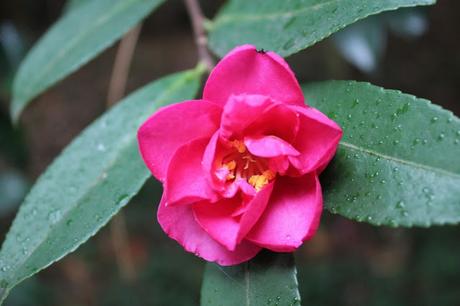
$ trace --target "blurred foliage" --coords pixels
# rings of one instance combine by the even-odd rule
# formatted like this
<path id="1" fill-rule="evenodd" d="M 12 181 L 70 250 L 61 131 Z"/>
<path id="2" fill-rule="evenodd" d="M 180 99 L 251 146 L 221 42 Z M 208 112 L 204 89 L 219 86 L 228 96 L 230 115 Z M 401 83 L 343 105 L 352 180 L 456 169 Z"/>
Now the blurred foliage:
<path id="1" fill-rule="evenodd" d="M 337 33 L 333 35 L 333 41 L 340 54 L 349 62 L 357 68 L 366 73 L 372 74 L 378 69 L 386 50 L 389 32 L 390 32 L 408 39 L 413 39 L 419 37 L 425 33 L 428 28 L 428 21 L 426 17 L 426 10 L 419 8 L 405 8 L 368 17 L 349 26 Z"/>

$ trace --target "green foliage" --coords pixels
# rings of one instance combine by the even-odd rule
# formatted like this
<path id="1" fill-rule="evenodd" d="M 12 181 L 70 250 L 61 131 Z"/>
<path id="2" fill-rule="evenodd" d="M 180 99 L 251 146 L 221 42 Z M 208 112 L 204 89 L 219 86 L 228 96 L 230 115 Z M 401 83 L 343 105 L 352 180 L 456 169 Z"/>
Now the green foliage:
<path id="1" fill-rule="evenodd" d="M 70 12 L 75 9 L 91 1 L 89 0 L 67 0 L 67 1 L 64 7 L 64 13 L 66 13 Z"/>
<path id="2" fill-rule="evenodd" d="M 460 222 L 460 120 L 451 113 L 425 100 L 393 90 L 387 90 L 365 83 L 341 81 L 331 81 L 311 85 L 304 87 L 307 103 L 319 109 L 341 125 L 344 131 L 344 135 L 335 159 L 322 177 L 326 208 L 333 212 L 355 220 L 368 222 L 376 225 L 403 226 L 429 226 L 435 224 L 455 224 Z"/>
<path id="3" fill-rule="evenodd" d="M 365 73 L 372 73 L 376 71 L 386 50 L 387 42 L 387 37 L 390 31 L 397 35 L 408 38 L 414 38 L 423 34 L 429 25 L 423 10 L 419 8 L 407 8 L 380 14 L 369 17 L 357 22 L 334 34 L 333 41 L 338 50 L 346 60 Z"/>
<path id="4" fill-rule="evenodd" d="M 4 299 L 10 289 L 23 280 L 71 252 L 93 235 L 136 194 L 150 175 L 138 153 L 136 134 L 139 125 L 160 106 L 170 103 L 193 98 L 198 90 L 200 77 L 203 70 L 201 66 L 194 70 L 176 74 L 152 83 L 126 98 L 83 131 L 62 153 L 38 180 L 20 208 L 0 252 L 0 300 Z"/>
<path id="5" fill-rule="evenodd" d="M 98 0 L 80 4 L 62 17 L 42 38 L 33 48 L 26 57 L 19 69 L 13 84 L 13 100 L 11 106 L 11 115 L 16 120 L 22 111 L 32 99 L 60 80 L 79 68 L 113 43 L 157 7 L 164 0 Z"/>
<path id="6" fill-rule="evenodd" d="M 253 44 L 260 48 L 274 51 L 283 56 L 288 56 L 310 46 L 334 33 L 348 25 L 373 14 L 404 7 L 433 4 L 436 0 L 389 0 L 385 1 L 377 0 L 364 1 L 358 0 L 309 0 L 299 1 L 257 0 L 250 1 L 244 0 L 231 0 L 218 15 L 214 22 L 209 25 L 210 31 L 210 48 L 220 56 L 224 55 L 235 46 L 247 43 Z"/>
<path id="7" fill-rule="evenodd" d="M 201 305 L 217 306 L 252 305 L 300 305 L 300 298 L 293 255 L 290 253 L 275 253 L 263 251 L 250 261 L 236 266 L 226 267 L 222 267 L 215 264 L 208 263 L 205 271 L 201 294 Z"/>

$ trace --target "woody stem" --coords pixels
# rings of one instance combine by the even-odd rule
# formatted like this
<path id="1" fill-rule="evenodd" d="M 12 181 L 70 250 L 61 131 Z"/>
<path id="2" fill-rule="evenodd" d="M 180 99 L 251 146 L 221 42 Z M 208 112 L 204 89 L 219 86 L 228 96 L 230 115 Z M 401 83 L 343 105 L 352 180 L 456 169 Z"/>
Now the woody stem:
<path id="1" fill-rule="evenodd" d="M 131 63 L 142 25 L 140 24 L 124 35 L 120 42 L 117 50 L 112 73 L 109 85 L 106 107 L 108 108 L 120 100 L 124 96 Z M 118 268 L 122 279 L 129 282 L 133 281 L 136 277 L 135 269 L 130 250 L 128 230 L 127 231 L 126 220 L 122 210 L 112 220 L 110 226 L 111 238 Z"/>
<path id="2" fill-rule="evenodd" d="M 207 47 L 207 39 L 206 32 L 204 26 L 204 21 L 205 19 L 202 13 L 201 8 L 197 0 L 184 0 L 187 10 L 191 20 L 196 44 L 198 52 L 199 60 L 205 65 L 210 72 L 214 66 L 214 61 Z"/>

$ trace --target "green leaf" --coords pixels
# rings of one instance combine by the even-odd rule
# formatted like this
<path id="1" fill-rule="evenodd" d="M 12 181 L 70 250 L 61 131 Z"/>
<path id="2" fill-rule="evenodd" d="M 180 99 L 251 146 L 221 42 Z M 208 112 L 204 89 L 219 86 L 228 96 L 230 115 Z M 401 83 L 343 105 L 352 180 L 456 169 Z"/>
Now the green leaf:
<path id="1" fill-rule="evenodd" d="M 91 1 L 92 0 L 67 0 L 65 5 L 63 9 L 63 12 L 64 14 L 70 12 L 75 9 Z"/>
<path id="2" fill-rule="evenodd" d="M 220 12 L 214 22 L 208 25 L 210 32 L 210 39 L 209 43 L 212 50 L 220 56 L 224 55 L 235 46 L 248 43 L 267 50 L 272 50 L 283 56 L 287 56 L 306 48 L 327 37 L 333 33 L 358 20 L 374 14 L 403 7 L 434 4 L 436 0 L 371 0 L 367 1 L 357 0 L 293 0 L 289 1 L 269 0 L 231 0 Z"/>
<path id="3" fill-rule="evenodd" d="M 424 226 L 460 223 L 460 120 L 451 113 L 425 100 L 393 90 L 388 90 L 365 83 L 341 81 L 329 81 L 304 87 L 307 103 L 319 109 L 343 127 L 344 135 L 335 158 L 322 176 L 326 209 L 355 220 L 368 222 L 375 225 L 404 226 Z"/>
<path id="4" fill-rule="evenodd" d="M 26 57 L 19 69 L 13 84 L 13 98 L 11 108 L 11 114 L 14 120 L 18 118 L 21 112 L 32 99 L 60 80 L 76 70 L 112 44 L 145 17 L 164 0 L 98 0 L 80 4 L 62 17 L 40 40 L 32 49 Z"/>
<path id="5" fill-rule="evenodd" d="M 152 83 L 132 94 L 114 107 L 82 132 L 61 154 L 38 180 L 24 201 L 12 225 L 0 252 L 0 301 L 5 298 L 9 290 L 23 280 L 56 261 L 75 249 L 93 235 L 136 194 L 150 175 L 139 155 L 136 137 L 138 127 L 159 107 L 163 105 L 193 98 L 199 86 L 199 81 L 203 68 L 199 67 L 195 70 L 176 74 Z"/>
<path id="6" fill-rule="evenodd" d="M 211 263 L 207 264 L 204 276 L 201 293 L 201 305 L 217 306 L 250 305 L 300 305 L 300 298 L 296 274 L 297 274 L 292 253 L 275 253 L 263 251 L 250 261 L 236 266 L 224 267 Z"/>

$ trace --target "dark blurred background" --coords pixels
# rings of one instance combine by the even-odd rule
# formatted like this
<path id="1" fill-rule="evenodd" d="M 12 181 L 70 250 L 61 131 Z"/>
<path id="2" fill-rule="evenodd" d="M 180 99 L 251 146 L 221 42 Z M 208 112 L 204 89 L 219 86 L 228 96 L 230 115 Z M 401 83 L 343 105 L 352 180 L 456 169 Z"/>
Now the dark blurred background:
<path id="1" fill-rule="evenodd" d="M 460 306 L 460 228 L 451 226 L 426 229 L 402 229 L 378 228 L 350 221 L 325 211 L 321 227 L 316 236 L 296 252 L 303 305 L 443 305 Z M 67 144 L 87 125 L 104 112 L 116 46 L 109 49 L 78 71 L 39 97 L 24 113 L 18 125 L 13 127 L 8 117 L 11 85 L 14 72 L 24 54 L 63 12 L 66 2 L 57 0 L 0 0 L 0 234 L 2 241 L 24 195 L 30 186 Z M 142 191 L 124 210 L 129 239 L 126 249 L 131 255 L 135 279 L 130 280 L 120 274 L 108 225 L 76 251 L 14 289 L 6 302 L 7 306 L 53 305 L 198 305 L 202 271 L 205 264 L 193 255 L 185 252 L 162 232 L 156 221 L 155 212 L 161 189 L 152 179 Z M 439 0 L 437 6 L 374 17 L 287 59 L 302 82 L 336 79 L 355 79 L 413 94 L 430 100 L 460 115 L 460 0 Z M 128 93 L 152 80 L 169 73 L 193 67 L 196 62 L 196 53 L 188 18 L 182 1 L 169 0 L 144 22 L 131 68 L 127 86 Z M 202 0 L 206 17 L 211 18 L 224 1 Z"/>

